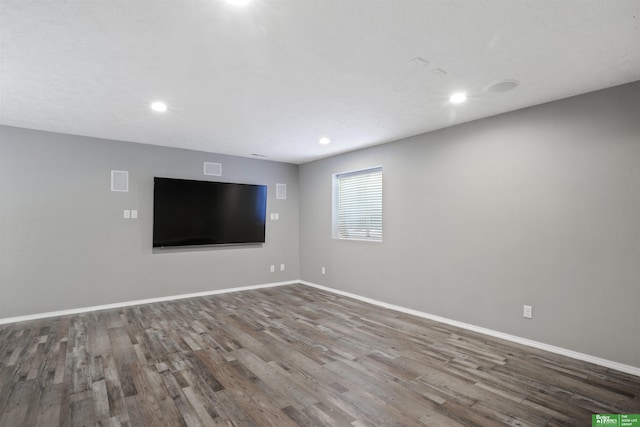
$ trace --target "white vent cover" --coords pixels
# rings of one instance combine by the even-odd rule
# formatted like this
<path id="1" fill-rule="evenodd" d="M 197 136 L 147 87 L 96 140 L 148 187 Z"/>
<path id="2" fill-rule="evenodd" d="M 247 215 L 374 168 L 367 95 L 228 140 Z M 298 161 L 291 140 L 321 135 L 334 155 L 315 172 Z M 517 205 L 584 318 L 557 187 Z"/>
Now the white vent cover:
<path id="1" fill-rule="evenodd" d="M 282 200 L 286 199 L 286 184 L 281 183 L 277 183 L 276 186 L 276 199 L 280 199 Z"/>
<path id="2" fill-rule="evenodd" d="M 222 176 L 222 167 L 221 163 L 204 162 L 204 175 L 215 176 Z"/>
<path id="3" fill-rule="evenodd" d="M 120 192 L 128 192 L 128 171 L 111 170 L 111 191 Z"/>

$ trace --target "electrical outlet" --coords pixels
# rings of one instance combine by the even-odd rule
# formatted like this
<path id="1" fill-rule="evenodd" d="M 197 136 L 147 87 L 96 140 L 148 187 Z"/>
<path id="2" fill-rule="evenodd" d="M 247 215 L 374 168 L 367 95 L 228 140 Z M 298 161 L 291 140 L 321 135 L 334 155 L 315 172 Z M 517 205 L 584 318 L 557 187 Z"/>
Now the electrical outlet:
<path id="1" fill-rule="evenodd" d="M 323 268 L 321 270 L 323 275 L 327 274 L 326 273 L 326 271 L 325 267 L 321 267 Z"/>
<path id="2" fill-rule="evenodd" d="M 138 217 L 138 211 L 136 210 L 131 210 L 131 218 L 133 219 L 137 219 Z"/>
<path id="3" fill-rule="evenodd" d="M 131 218 L 131 214 L 130 210 L 124 210 L 123 213 L 123 218 L 127 219 Z"/>
<path id="4" fill-rule="evenodd" d="M 524 318 L 532 319 L 532 306 L 524 305 L 523 308 L 523 314 Z"/>
<path id="5" fill-rule="evenodd" d="M 280 271 L 285 271 L 285 264 L 281 264 L 280 267 Z"/>
<path id="6" fill-rule="evenodd" d="M 275 265 L 271 265 L 270 268 L 270 272 L 273 272 L 271 273 L 275 272 Z"/>

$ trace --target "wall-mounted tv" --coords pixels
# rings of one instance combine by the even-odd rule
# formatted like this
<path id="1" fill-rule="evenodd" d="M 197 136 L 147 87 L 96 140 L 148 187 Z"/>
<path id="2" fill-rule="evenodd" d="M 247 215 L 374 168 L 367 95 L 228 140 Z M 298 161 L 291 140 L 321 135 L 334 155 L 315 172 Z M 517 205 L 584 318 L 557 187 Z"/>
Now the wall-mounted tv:
<path id="1" fill-rule="evenodd" d="M 154 203 L 153 248 L 184 246 L 209 245 L 257 244 L 265 242 L 265 234 L 267 186 L 259 185 L 202 181 L 154 177 Z"/>

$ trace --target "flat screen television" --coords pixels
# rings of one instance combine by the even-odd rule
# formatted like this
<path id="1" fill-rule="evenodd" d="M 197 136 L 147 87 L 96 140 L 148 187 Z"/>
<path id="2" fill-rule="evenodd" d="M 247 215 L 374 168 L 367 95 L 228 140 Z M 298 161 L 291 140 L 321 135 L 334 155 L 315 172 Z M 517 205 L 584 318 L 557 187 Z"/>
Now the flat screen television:
<path id="1" fill-rule="evenodd" d="M 265 242 L 267 186 L 258 185 L 202 181 L 154 177 L 154 201 L 153 248 L 206 245 L 260 244 Z"/>

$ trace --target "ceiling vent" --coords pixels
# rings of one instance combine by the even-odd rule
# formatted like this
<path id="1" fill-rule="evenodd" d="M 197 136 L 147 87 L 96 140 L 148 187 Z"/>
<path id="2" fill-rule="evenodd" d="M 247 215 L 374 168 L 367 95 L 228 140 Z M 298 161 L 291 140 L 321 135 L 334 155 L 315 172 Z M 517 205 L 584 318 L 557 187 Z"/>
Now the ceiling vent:
<path id="1" fill-rule="evenodd" d="M 516 88 L 520 84 L 518 80 L 509 79 L 498 82 L 494 83 L 488 87 L 488 91 L 496 93 L 500 93 L 510 91 Z"/>
<path id="2" fill-rule="evenodd" d="M 412 65 L 417 66 L 425 67 L 429 66 L 429 61 L 423 58 L 419 57 L 415 57 L 409 61 Z"/>

